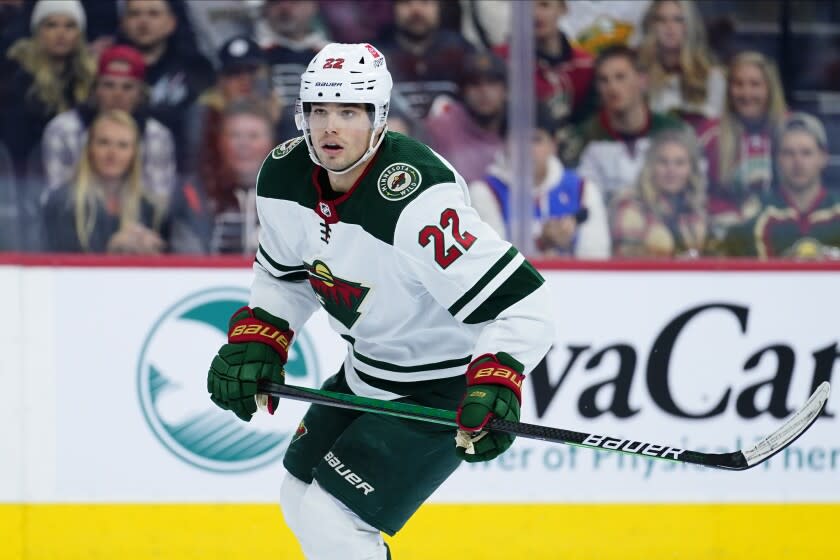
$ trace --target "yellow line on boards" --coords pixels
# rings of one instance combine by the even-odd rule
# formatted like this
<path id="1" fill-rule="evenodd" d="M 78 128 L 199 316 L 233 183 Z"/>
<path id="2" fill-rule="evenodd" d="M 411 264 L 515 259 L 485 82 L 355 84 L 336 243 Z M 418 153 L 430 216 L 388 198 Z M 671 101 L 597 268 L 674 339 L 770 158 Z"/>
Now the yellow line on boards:
<path id="1" fill-rule="evenodd" d="M 423 507 L 396 538 L 388 539 L 396 560 L 467 558 L 479 560 L 574 560 L 578 559 L 623 560 L 739 560 L 758 557 L 763 560 L 840 557 L 840 539 L 835 538 L 836 522 L 840 517 L 840 504 L 634 505 L 457 505 L 429 504 Z M 290 532 L 285 528 L 277 505 L 217 505 L 81 504 L 63 505 L 4 504 L 0 506 L 0 558 L 11 560 L 250 560 L 269 557 L 275 560 L 304 560 Z"/>

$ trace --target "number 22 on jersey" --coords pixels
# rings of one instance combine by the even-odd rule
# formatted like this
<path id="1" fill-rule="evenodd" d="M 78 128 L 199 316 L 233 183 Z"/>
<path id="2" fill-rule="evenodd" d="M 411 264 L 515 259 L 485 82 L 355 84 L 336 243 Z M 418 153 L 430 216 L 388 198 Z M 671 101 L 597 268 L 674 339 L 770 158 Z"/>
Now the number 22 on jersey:
<path id="1" fill-rule="evenodd" d="M 449 266 L 471 247 L 476 240 L 475 236 L 466 231 L 461 232 L 459 216 L 454 209 L 448 208 L 441 213 L 439 225 L 427 225 L 420 231 L 418 242 L 422 247 L 426 247 L 430 242 L 434 242 L 435 260 L 440 267 L 445 269 Z M 447 247 L 445 243 L 444 231 L 450 227 L 456 244 Z"/>

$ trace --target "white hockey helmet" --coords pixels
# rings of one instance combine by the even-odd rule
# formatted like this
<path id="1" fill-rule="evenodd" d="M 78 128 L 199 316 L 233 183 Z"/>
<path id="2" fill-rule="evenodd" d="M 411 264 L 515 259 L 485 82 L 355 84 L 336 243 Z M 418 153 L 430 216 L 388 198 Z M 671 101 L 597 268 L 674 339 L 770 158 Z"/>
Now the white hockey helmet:
<path id="1" fill-rule="evenodd" d="M 340 171 L 330 171 L 340 174 L 348 172 L 369 159 L 380 145 L 387 127 L 387 118 L 392 86 L 392 78 L 387 68 L 384 55 L 371 45 L 366 43 L 350 44 L 332 43 L 325 46 L 311 61 L 302 76 L 295 117 L 297 128 L 303 133 L 312 161 L 318 165 L 323 165 L 313 149 L 308 120 L 308 103 L 360 103 L 373 106 L 372 132 L 368 149 L 360 159 L 350 166 Z M 377 137 L 376 131 L 381 128 L 383 133 Z"/>

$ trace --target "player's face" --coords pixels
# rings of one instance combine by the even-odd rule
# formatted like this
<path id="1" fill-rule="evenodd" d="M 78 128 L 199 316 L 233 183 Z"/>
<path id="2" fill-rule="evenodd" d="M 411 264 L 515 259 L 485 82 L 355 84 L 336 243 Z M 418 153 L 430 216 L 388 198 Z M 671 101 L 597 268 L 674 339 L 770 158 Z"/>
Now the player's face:
<path id="1" fill-rule="evenodd" d="M 733 69 L 729 84 L 729 94 L 735 113 L 745 120 L 756 120 L 764 117 L 768 111 L 770 94 L 767 82 L 761 68 L 753 64 L 739 64 Z"/>
<path id="2" fill-rule="evenodd" d="M 674 195 L 683 191 L 687 185 L 691 172 L 691 158 L 686 148 L 677 142 L 669 142 L 660 146 L 653 160 L 652 173 L 652 179 L 655 186 L 660 192 L 670 195 Z"/>
<path id="3" fill-rule="evenodd" d="M 133 130 L 124 124 L 107 119 L 103 119 L 96 123 L 91 133 L 89 144 L 89 153 L 93 169 L 100 178 L 107 181 L 121 180 L 127 175 L 133 160 L 137 145 Z"/>
<path id="4" fill-rule="evenodd" d="M 369 147 L 372 123 L 364 106 L 360 104 L 313 103 L 308 118 L 312 144 L 316 154 L 326 169 L 336 171 L 341 171 L 358 161 Z"/>
<path id="5" fill-rule="evenodd" d="M 678 2 L 672 1 L 667 1 L 659 4 L 656 9 L 653 26 L 658 46 L 664 50 L 673 51 L 681 49 L 685 38 L 686 26 L 682 9 Z"/>
<path id="6" fill-rule="evenodd" d="M 644 88 L 644 80 L 642 75 L 628 58 L 621 56 L 615 56 L 602 62 L 597 71 L 596 81 L 599 94 L 607 110 L 612 113 L 621 113 L 633 108 L 641 102 Z"/>
<path id="7" fill-rule="evenodd" d="M 51 57 L 61 58 L 69 56 L 77 47 L 81 34 L 80 29 L 76 21 L 71 16 L 60 14 L 48 16 L 39 24 L 37 31 L 37 41 L 40 47 Z"/>
<path id="8" fill-rule="evenodd" d="M 827 163 L 827 155 L 820 147 L 812 135 L 803 131 L 791 131 L 785 133 L 781 141 L 778 157 L 778 163 L 783 186 L 795 191 L 805 190 L 821 180 L 821 174 Z"/>
<path id="9" fill-rule="evenodd" d="M 101 76 L 97 81 L 95 89 L 95 93 L 97 104 L 100 110 L 106 110 L 119 109 L 130 113 L 134 111 L 141 101 L 142 93 L 142 82 L 134 78 L 118 76 Z"/>

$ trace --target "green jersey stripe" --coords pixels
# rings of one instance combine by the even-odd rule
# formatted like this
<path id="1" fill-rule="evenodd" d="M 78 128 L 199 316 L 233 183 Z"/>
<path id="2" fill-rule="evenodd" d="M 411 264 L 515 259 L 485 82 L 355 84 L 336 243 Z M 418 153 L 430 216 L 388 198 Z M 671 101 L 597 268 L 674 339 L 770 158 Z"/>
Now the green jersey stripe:
<path id="1" fill-rule="evenodd" d="M 293 282 L 302 282 L 308 280 L 309 276 L 308 272 L 304 271 L 298 271 L 286 273 L 279 273 L 273 270 L 273 268 L 262 255 L 257 254 L 254 261 L 261 266 L 274 278 L 282 281 Z"/>
<path id="2" fill-rule="evenodd" d="M 475 324 L 494 319 L 504 310 L 514 305 L 532 293 L 544 283 L 544 279 L 526 259 L 502 284 L 463 321 L 468 324 Z"/>
<path id="3" fill-rule="evenodd" d="M 258 250 L 258 255 L 261 255 L 266 261 L 272 267 L 276 270 L 282 272 L 291 272 L 304 271 L 305 269 L 304 265 L 302 264 L 298 266 L 291 266 L 283 265 L 279 263 L 273 259 L 271 257 L 263 247 L 262 245 L 259 245 Z"/>
<path id="4" fill-rule="evenodd" d="M 449 313 L 454 316 L 465 306 L 498 274 L 504 269 L 507 264 L 511 262 L 518 252 L 515 247 L 510 247 L 506 253 L 496 261 L 492 267 L 466 292 L 448 309 Z"/>
<path id="5" fill-rule="evenodd" d="M 309 278 L 309 274 L 304 271 L 302 272 L 295 272 L 287 274 L 277 277 L 280 281 L 295 282 L 306 282 Z"/>
<path id="6" fill-rule="evenodd" d="M 370 366 L 389 371 L 401 373 L 408 373 L 437 370 L 450 368 L 470 364 L 471 356 L 438 362 L 411 366 L 402 366 L 388 362 L 373 359 L 358 352 L 353 348 L 353 355 L 357 360 Z M 341 335 L 341 337 L 352 344 L 355 342 L 354 338 L 348 335 Z"/>

